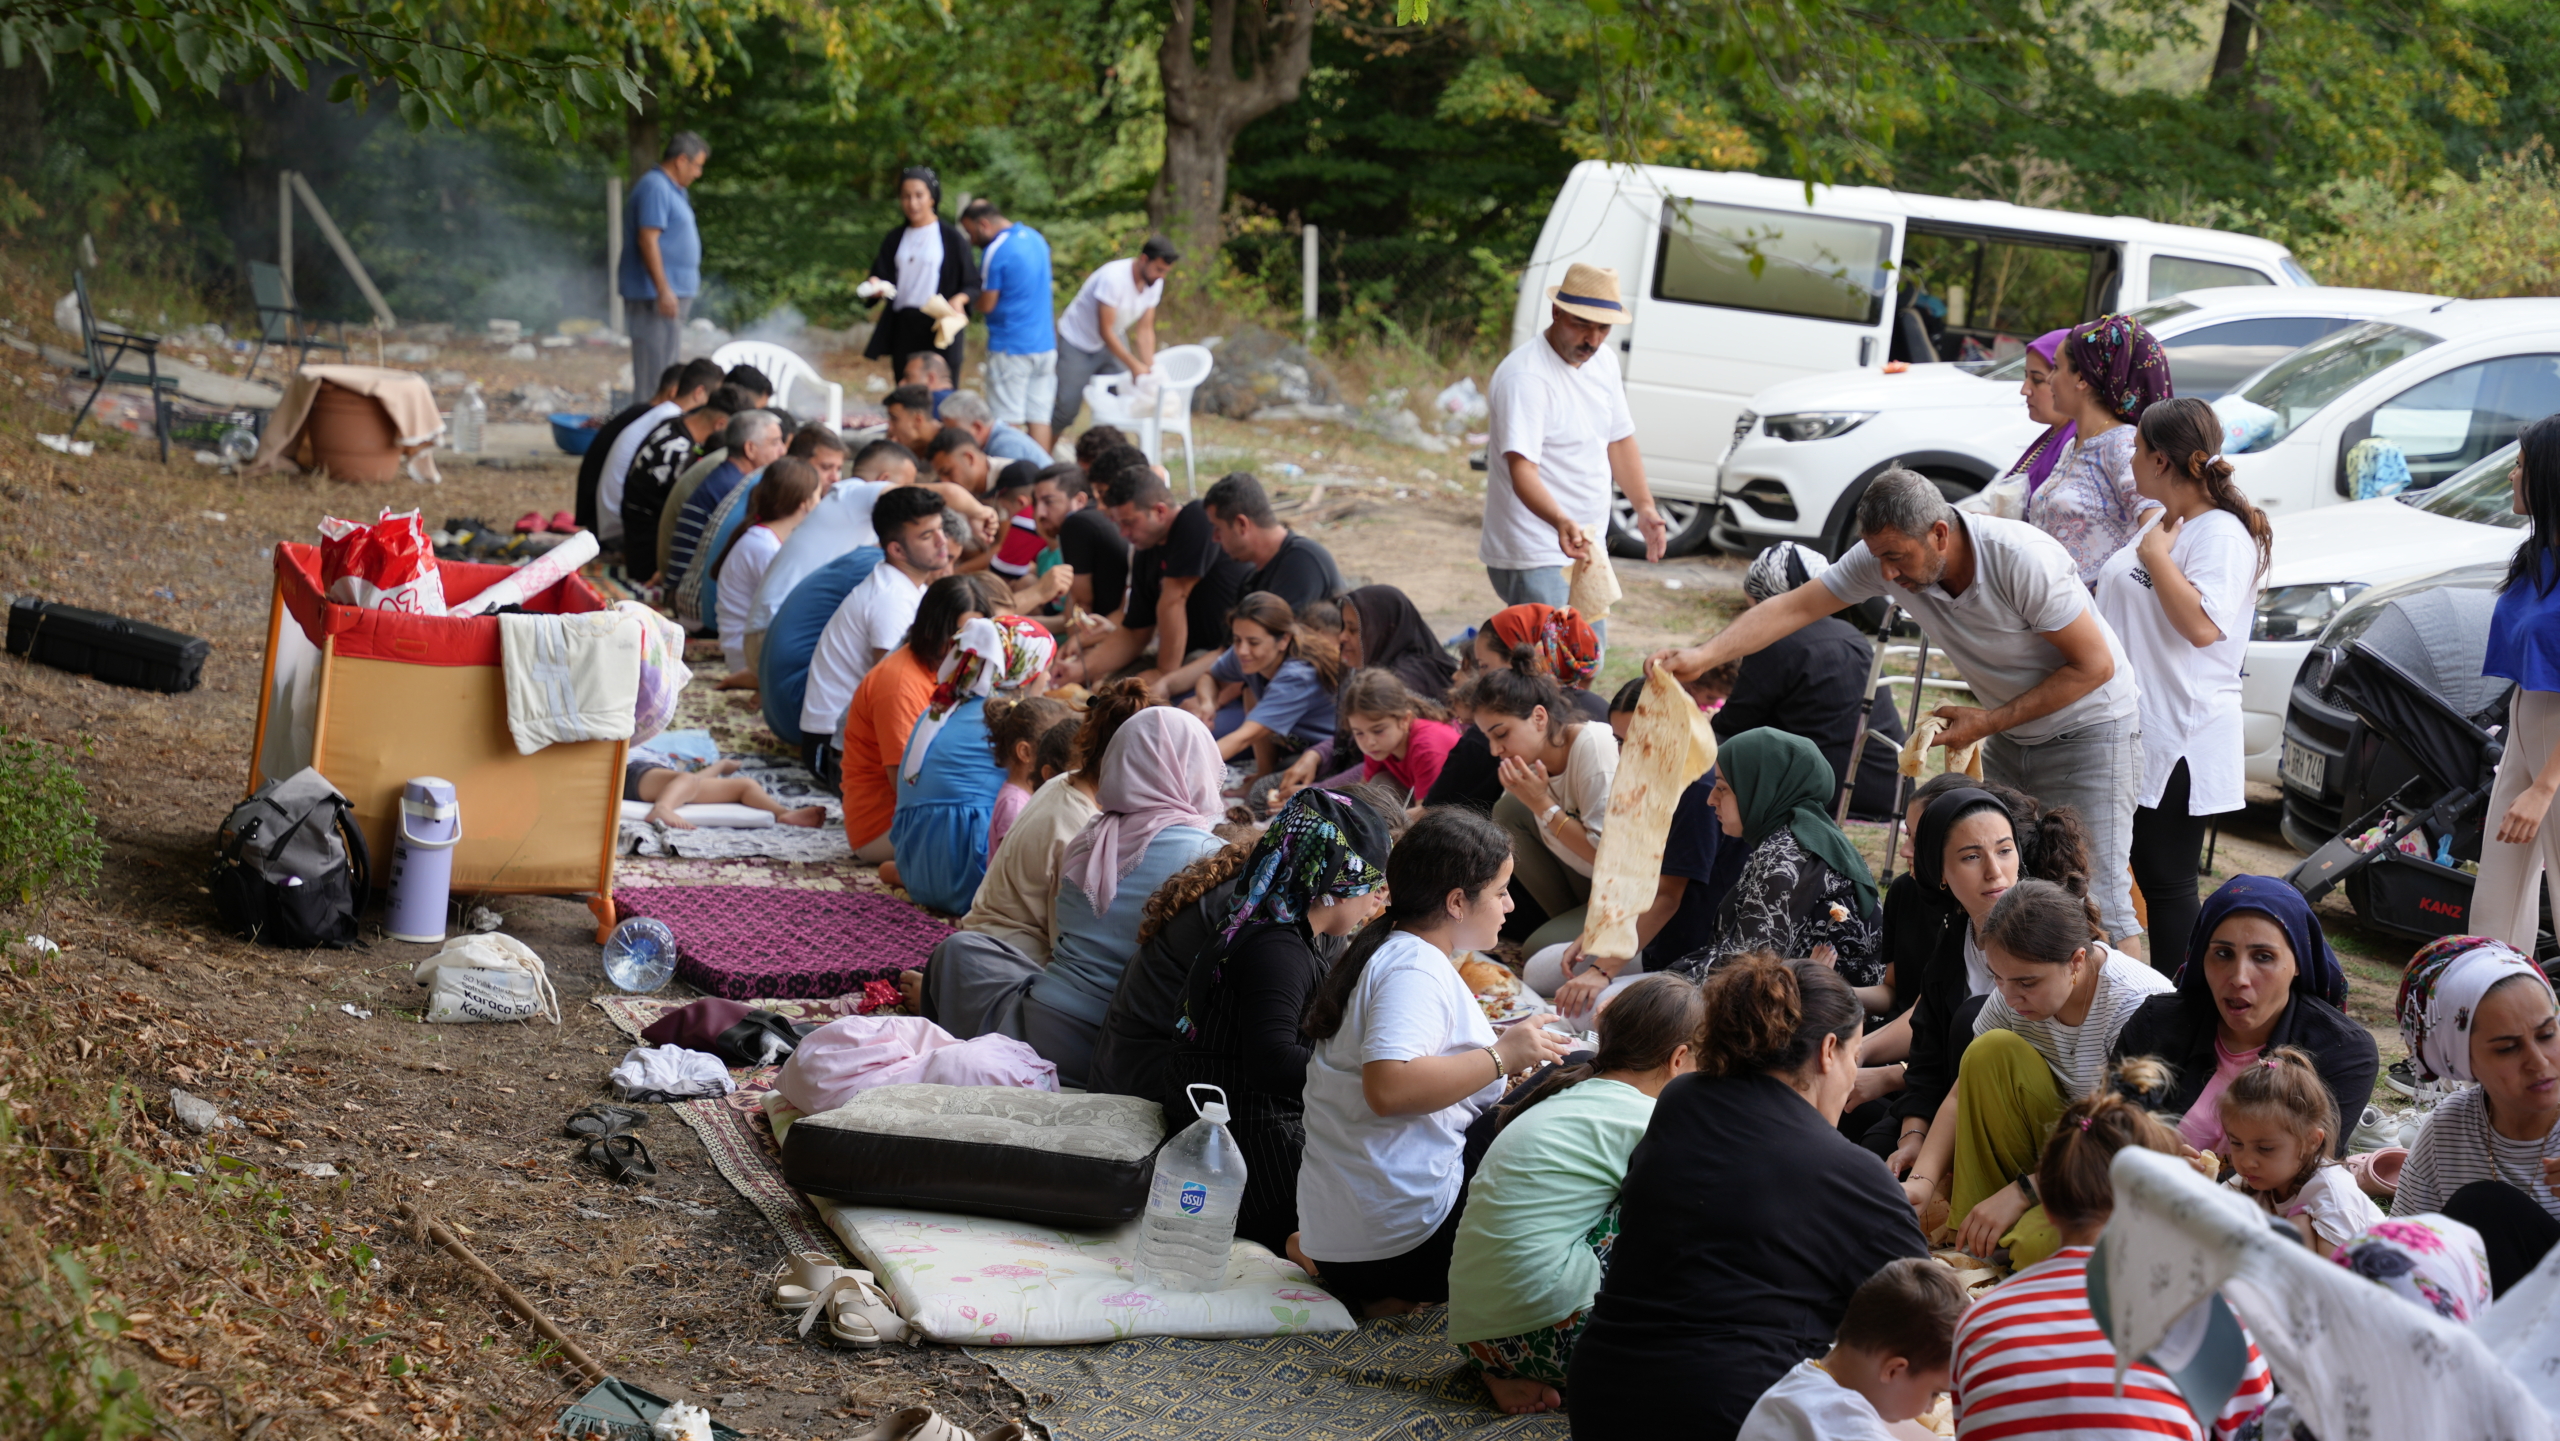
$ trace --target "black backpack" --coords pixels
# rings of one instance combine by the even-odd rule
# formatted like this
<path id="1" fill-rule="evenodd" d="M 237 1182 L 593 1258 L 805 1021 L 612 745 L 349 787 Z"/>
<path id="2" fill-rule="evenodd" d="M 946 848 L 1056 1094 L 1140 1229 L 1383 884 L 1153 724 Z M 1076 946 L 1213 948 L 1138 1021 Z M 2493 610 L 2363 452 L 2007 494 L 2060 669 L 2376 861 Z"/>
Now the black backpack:
<path id="1" fill-rule="evenodd" d="M 352 817 L 352 804 L 314 769 L 306 768 L 293 776 L 269 782 L 231 812 L 221 830 L 218 858 L 208 881 L 225 928 L 242 938 L 278 948 L 344 948 L 358 943 L 357 911 L 370 887 L 370 858 L 365 836 Z"/>

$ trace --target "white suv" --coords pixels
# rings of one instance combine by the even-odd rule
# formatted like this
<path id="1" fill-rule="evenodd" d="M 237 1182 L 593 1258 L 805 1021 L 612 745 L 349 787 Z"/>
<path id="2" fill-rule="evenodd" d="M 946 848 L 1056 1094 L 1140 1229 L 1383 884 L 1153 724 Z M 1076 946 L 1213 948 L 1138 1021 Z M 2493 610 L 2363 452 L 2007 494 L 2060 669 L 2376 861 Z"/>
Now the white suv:
<path id="1" fill-rule="evenodd" d="M 1844 372 L 1783 382 L 1758 393 L 1738 420 L 1721 468 L 1713 541 L 1727 550 L 1748 553 L 1780 540 L 1801 541 L 1836 556 L 1855 542 L 1853 510 L 1869 480 L 1897 463 L 1934 477 L 1951 496 L 1968 494 L 2006 472 L 2043 429 L 2027 418 L 2019 388 L 2025 364 L 2022 354 L 1980 371 L 1957 364 L 1920 364 L 1898 373 Z M 2364 320 L 2419 308 L 2440 298 L 2403 292 L 2346 288 L 2248 286 L 2190 290 L 2131 312 L 2164 345 L 2177 394 L 2216 397 L 2305 345 Z"/>

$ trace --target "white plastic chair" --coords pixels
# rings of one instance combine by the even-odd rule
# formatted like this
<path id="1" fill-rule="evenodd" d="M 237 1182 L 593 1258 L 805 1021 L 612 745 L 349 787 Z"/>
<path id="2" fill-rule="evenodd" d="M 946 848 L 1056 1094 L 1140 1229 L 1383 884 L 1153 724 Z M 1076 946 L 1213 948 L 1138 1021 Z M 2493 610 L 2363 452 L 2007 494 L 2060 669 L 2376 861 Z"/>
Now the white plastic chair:
<path id="1" fill-rule="evenodd" d="M 1163 465 L 1162 444 L 1165 434 L 1180 436 L 1184 450 L 1186 494 L 1197 493 L 1191 416 L 1193 395 L 1215 367 L 1214 353 L 1200 345 L 1181 345 L 1158 352 L 1150 376 L 1142 378 L 1120 373 L 1097 375 L 1086 386 L 1084 398 L 1092 410 L 1093 423 L 1136 428 L 1138 445 L 1152 464 Z M 1144 380 L 1154 382 L 1155 404 L 1152 413 L 1141 409 Z"/>
<path id="2" fill-rule="evenodd" d="M 777 343 L 759 341 L 732 341 L 716 349 L 710 358 L 725 369 L 744 364 L 763 372 L 776 385 L 775 398 L 787 408 L 792 407 L 795 389 L 804 388 L 823 396 L 824 419 L 829 428 L 841 432 L 843 420 L 843 386 L 824 380 L 804 358 Z"/>

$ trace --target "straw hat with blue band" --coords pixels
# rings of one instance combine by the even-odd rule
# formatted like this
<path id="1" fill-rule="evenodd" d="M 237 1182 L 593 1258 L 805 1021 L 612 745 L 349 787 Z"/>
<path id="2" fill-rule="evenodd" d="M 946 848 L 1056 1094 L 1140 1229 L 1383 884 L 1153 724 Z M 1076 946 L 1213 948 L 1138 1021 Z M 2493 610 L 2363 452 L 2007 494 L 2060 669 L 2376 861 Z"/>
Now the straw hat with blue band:
<path id="1" fill-rule="evenodd" d="M 1563 283 L 1548 289 L 1548 297 L 1554 306 L 1577 318 L 1605 325 L 1623 324 L 1632 318 L 1621 297 L 1619 274 L 1614 269 L 1577 263 L 1568 268 Z"/>

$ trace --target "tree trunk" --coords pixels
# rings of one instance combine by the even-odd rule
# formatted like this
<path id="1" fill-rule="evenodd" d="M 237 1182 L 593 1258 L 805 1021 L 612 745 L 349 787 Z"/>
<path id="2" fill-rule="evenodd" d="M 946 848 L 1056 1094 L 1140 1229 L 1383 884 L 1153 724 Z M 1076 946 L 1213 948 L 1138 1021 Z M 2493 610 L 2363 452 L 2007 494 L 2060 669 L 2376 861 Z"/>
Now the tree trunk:
<path id="1" fill-rule="evenodd" d="M 1252 121 L 1296 99 L 1310 67 L 1315 0 L 1208 0 L 1207 34 L 1200 34 L 1199 0 L 1172 0 L 1172 14 L 1158 55 L 1166 97 L 1166 135 L 1163 167 L 1149 199 L 1150 218 L 1197 264 L 1211 258 L 1220 243 L 1229 151 L 1236 136 Z"/>
<path id="2" fill-rule="evenodd" d="M 302 171 L 326 204 L 337 180 L 359 164 L 359 151 L 373 130 L 398 113 L 391 89 L 379 86 L 361 109 L 353 103 L 330 103 L 326 93 L 345 65 L 310 67 L 311 88 L 305 91 L 276 78 L 226 86 L 221 101 L 237 117 L 238 157 L 225 192 L 219 192 L 223 226 L 240 258 L 270 261 L 277 259 L 279 175 L 285 170 Z M 296 303 L 308 314 L 330 317 L 366 315 L 370 312 L 305 215 L 297 218 Z"/>
<path id="3" fill-rule="evenodd" d="M 2209 90 L 2215 93 L 2230 91 L 2244 85 L 2256 25 L 2254 0 L 2229 0 L 2209 80 Z"/>

